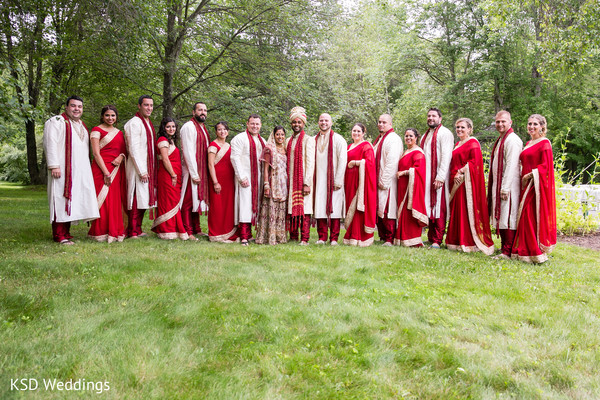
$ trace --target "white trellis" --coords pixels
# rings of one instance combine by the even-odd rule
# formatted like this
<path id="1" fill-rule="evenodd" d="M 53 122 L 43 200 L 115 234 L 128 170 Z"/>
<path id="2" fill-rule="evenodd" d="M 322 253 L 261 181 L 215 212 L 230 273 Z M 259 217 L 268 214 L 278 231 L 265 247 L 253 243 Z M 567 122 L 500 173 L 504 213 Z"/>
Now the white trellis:
<path id="1" fill-rule="evenodd" d="M 585 216 L 594 216 L 598 217 L 600 214 L 600 185 L 587 185 L 584 184 L 580 185 L 566 185 L 557 189 L 568 199 L 578 201 L 582 204 L 580 209 L 582 214 Z"/>

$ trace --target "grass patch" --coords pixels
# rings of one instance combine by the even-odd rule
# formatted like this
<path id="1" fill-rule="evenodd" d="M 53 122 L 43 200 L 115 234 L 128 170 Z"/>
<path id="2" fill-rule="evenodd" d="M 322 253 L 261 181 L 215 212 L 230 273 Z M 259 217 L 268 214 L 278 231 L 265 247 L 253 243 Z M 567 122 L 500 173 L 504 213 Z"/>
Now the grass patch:
<path id="1" fill-rule="evenodd" d="M 424 399 L 505 398 L 595 398 L 600 392 L 600 316 L 600 253 L 559 243 L 549 262 L 539 265 L 493 260 L 480 254 L 468 255 L 451 252 L 373 246 L 369 248 L 299 246 L 292 244 L 270 247 L 160 241 L 152 237 L 108 245 L 84 240 L 88 226 L 73 226 L 77 246 L 63 247 L 52 243 L 44 188 L 34 188 L 2 183 L 0 191 L 0 398 L 75 398 L 96 396 L 92 391 L 11 391 L 10 378 L 107 381 L 111 388 L 100 396 L 111 399 L 184 398 L 240 399 L 369 398 Z"/>

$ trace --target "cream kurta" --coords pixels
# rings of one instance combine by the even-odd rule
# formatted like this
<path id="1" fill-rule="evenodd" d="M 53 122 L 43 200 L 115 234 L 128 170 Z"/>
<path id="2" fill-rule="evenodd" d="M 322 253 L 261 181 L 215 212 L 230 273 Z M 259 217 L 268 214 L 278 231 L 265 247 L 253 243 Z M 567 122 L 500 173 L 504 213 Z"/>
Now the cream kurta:
<path id="1" fill-rule="evenodd" d="M 437 144 L 436 148 L 437 154 L 437 170 L 435 179 L 444 182 L 444 186 L 436 191 L 437 199 L 435 209 L 432 213 L 430 202 L 431 196 L 431 190 L 432 138 L 432 132 L 427 136 L 426 140 L 423 144 L 423 150 L 425 154 L 426 162 L 426 171 L 425 202 L 427 214 L 429 218 L 440 218 L 441 206 L 442 189 L 445 193 L 446 207 L 446 220 L 449 220 L 449 204 L 450 198 L 449 190 L 450 182 L 448 181 L 450 173 L 450 164 L 454 147 L 454 137 L 450 130 L 441 125 L 437 134 Z"/>
<path id="2" fill-rule="evenodd" d="M 520 175 L 519 158 L 523 148 L 523 143 L 516 133 L 512 132 L 507 137 L 504 143 L 502 182 L 501 193 L 508 193 L 509 199 L 505 201 L 501 200 L 500 213 L 499 229 L 510 229 L 515 230 L 517 226 L 517 215 L 519 206 L 520 186 Z M 491 196 L 492 202 L 489 206 L 491 209 L 490 217 L 492 227 L 496 227 L 496 220 L 494 216 L 494 210 L 496 199 L 497 182 L 500 180 L 497 172 L 499 157 L 498 153 L 500 148 L 499 143 L 495 150 L 493 163 L 490 167 L 492 170 L 492 192 Z"/>
<path id="3" fill-rule="evenodd" d="M 149 182 L 141 182 L 141 176 L 148 173 L 148 161 L 147 138 L 145 127 L 143 122 L 139 117 L 135 116 L 125 124 L 124 129 L 129 156 L 126 165 L 127 191 L 127 210 L 132 208 L 134 193 L 136 197 L 138 209 L 147 209 L 155 207 L 157 203 L 149 204 Z M 150 145 L 152 154 L 154 157 L 155 151 L 154 138 Z M 145 123 L 152 124 L 148 119 Z"/>
<path id="4" fill-rule="evenodd" d="M 342 189 L 332 191 L 332 213 L 329 217 L 338 219 L 345 217 L 345 212 L 344 201 L 345 193 L 343 188 L 344 184 L 344 177 L 347 161 L 347 143 L 341 135 L 334 133 L 333 138 L 333 148 L 332 160 L 333 166 L 328 166 L 329 133 L 322 135 L 315 136 L 316 142 L 315 179 L 314 198 L 314 218 L 321 219 L 328 218 L 326 213 L 327 197 L 327 173 L 329 168 L 333 168 L 334 180 L 334 186 L 338 186 Z"/>
<path id="5" fill-rule="evenodd" d="M 304 182 L 311 190 L 311 194 L 304 196 L 304 214 L 313 214 L 313 180 L 315 164 L 315 139 L 305 133 L 305 135 L 302 143 L 303 159 L 303 168 Z M 288 192 L 290 196 L 293 191 L 293 183 L 294 171 L 296 167 L 294 164 L 294 155 L 298 139 L 298 135 L 290 137 L 286 141 L 286 150 L 290 139 L 292 141 L 291 152 L 287 156 L 291 167 L 288 170 L 288 177 L 289 185 Z M 288 214 L 292 214 L 292 201 L 288 201 Z"/>
<path id="6" fill-rule="evenodd" d="M 182 126 L 180 131 L 181 141 L 181 151 L 183 155 L 182 172 L 182 186 L 181 197 L 179 205 L 181 207 L 184 199 L 189 179 L 199 179 L 199 176 L 196 159 L 197 131 L 193 121 L 189 121 Z M 208 208 L 205 201 L 200 202 L 198 198 L 198 185 L 192 181 L 191 184 L 193 207 L 192 212 L 205 212 Z M 204 125 L 205 130 L 203 132 L 207 149 L 210 142 L 210 138 Z M 209 153 L 205 152 L 206 156 Z"/>
<path id="7" fill-rule="evenodd" d="M 99 218 L 99 213 L 95 187 L 89 156 L 89 135 L 82 122 L 71 121 L 72 147 L 71 165 L 72 187 L 71 212 L 69 216 L 65 208 L 67 199 L 63 196 L 65 181 L 65 150 L 66 126 L 64 118 L 58 115 L 47 120 L 44 126 L 43 143 L 48 169 L 48 183 L 47 187 L 51 222 L 83 222 Z M 57 179 L 52 177 L 51 172 L 52 168 L 60 168 L 61 177 Z"/>
<path id="8" fill-rule="evenodd" d="M 403 143 L 400 137 L 394 132 L 390 132 L 385 138 L 374 145 L 374 151 L 376 156 L 379 147 L 382 146 L 380 163 L 379 168 L 379 175 L 377 176 L 378 194 L 378 201 L 377 216 L 381 218 L 397 219 L 397 211 L 398 207 L 397 200 L 397 179 L 398 163 L 403 151 Z M 384 215 L 388 199 L 389 199 L 388 214 Z M 385 189 L 380 189 L 381 184 Z"/>
<path id="9" fill-rule="evenodd" d="M 235 136 L 231 141 L 231 161 L 236 177 L 235 192 L 234 223 L 252 223 L 252 184 L 250 152 L 250 146 L 246 132 L 242 132 Z M 263 148 L 262 144 L 257 136 L 252 136 L 256 149 L 256 163 L 258 171 L 258 189 L 259 193 L 258 198 L 258 210 L 260 210 L 260 200 L 262 196 L 263 183 L 262 178 L 262 168 L 260 158 Z M 245 188 L 241 186 L 241 182 L 246 178 L 250 186 Z"/>

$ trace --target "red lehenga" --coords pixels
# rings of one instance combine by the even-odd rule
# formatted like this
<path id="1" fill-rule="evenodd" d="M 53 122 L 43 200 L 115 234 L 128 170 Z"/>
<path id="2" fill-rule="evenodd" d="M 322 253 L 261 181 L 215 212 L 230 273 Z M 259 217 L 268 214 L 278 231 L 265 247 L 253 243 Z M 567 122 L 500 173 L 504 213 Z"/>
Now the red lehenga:
<path id="1" fill-rule="evenodd" d="M 110 133 L 98 127 L 93 127 L 90 137 L 99 138 L 100 154 L 110 175 L 111 183 L 109 187 L 104 184 L 104 175 L 95 159 L 92 163 L 92 172 L 97 196 L 100 218 L 93 221 L 87 236 L 98 241 L 111 243 L 117 241 L 121 242 L 124 238 L 123 206 L 126 198 L 125 162 L 126 146 L 123 132 L 115 128 Z M 119 166 L 115 167 L 111 162 L 123 154 L 123 159 Z"/>
<path id="2" fill-rule="evenodd" d="M 448 249 L 469 252 L 481 251 L 488 256 L 494 253 L 494 244 L 491 234 L 486 193 L 483 161 L 480 144 L 476 138 L 472 137 L 462 144 L 457 143 L 453 151 L 450 166 L 450 217 L 447 230 L 446 243 Z M 464 174 L 457 185 L 454 181 L 459 169 L 464 167 Z"/>
<path id="3" fill-rule="evenodd" d="M 180 151 L 175 145 L 169 143 L 166 137 L 159 137 L 157 144 L 157 155 L 162 147 L 168 147 L 168 155 L 173 171 L 177 176 L 177 181 L 176 186 L 172 186 L 172 179 L 169 173 L 164 166 L 160 154 L 159 158 L 157 193 L 157 215 L 154 221 L 151 229 L 162 239 L 174 239 L 179 238 L 186 241 L 189 237 L 183 223 L 179 203 L 181 195 L 182 183 L 182 169 Z"/>
<path id="4" fill-rule="evenodd" d="M 263 197 L 260 208 L 260 212 L 256 227 L 256 243 L 274 245 L 281 243 L 287 243 L 286 216 L 287 212 L 288 185 L 287 168 L 287 157 L 285 153 L 285 145 L 279 151 L 272 137 L 270 137 L 267 143 L 264 147 L 260 158 L 261 162 L 269 164 L 269 171 L 268 176 L 263 175 L 263 179 L 269 183 L 270 191 L 270 197 L 266 197 L 263 192 Z"/>
<path id="5" fill-rule="evenodd" d="M 548 258 L 547 254 L 553 250 L 557 240 L 556 215 L 556 201 L 553 158 L 551 143 L 547 138 L 543 137 L 527 143 L 520 156 L 521 170 L 521 179 L 529 174 L 531 178 L 528 182 L 526 187 L 522 187 L 517 222 L 517 228 L 513 247 L 512 258 L 518 259 L 522 261 L 538 263 L 545 262 Z"/>
<path id="6" fill-rule="evenodd" d="M 374 240 L 374 232 L 376 224 L 377 202 L 377 183 L 374 151 L 372 145 L 366 140 L 357 145 L 349 144 L 348 149 L 347 162 L 358 161 L 359 165 L 352 168 L 346 168 L 344 182 L 346 213 L 344 223 L 346 231 L 344 238 L 344 244 L 365 247 L 370 246 Z"/>
<path id="7" fill-rule="evenodd" d="M 429 224 L 425 204 L 426 162 L 423 150 L 419 146 L 412 149 L 406 151 L 400 159 L 398 165 L 398 171 L 408 171 L 408 175 L 403 175 L 398 178 L 397 197 L 399 203 L 397 221 L 397 227 L 394 239 L 394 244 L 410 247 L 419 247 L 423 245 L 422 238 L 422 229 Z"/>
<path id="8" fill-rule="evenodd" d="M 221 191 L 218 195 L 214 189 L 214 185 L 211 177 L 209 187 L 209 209 L 208 218 L 209 240 L 215 242 L 223 242 L 228 243 L 238 241 L 238 236 L 237 227 L 234 222 L 235 194 L 235 173 L 230 159 L 231 151 L 230 145 L 226 143 L 221 147 L 214 141 L 209 144 L 209 153 L 216 153 L 214 165 L 216 177 L 221 187 Z"/>

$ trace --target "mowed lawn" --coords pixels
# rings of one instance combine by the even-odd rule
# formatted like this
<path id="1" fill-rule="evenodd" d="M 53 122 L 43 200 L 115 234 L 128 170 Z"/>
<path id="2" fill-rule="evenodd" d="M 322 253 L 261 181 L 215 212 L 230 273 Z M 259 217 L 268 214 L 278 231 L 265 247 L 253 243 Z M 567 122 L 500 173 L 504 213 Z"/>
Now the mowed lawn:
<path id="1" fill-rule="evenodd" d="M 600 399 L 600 252 L 559 244 L 548 263 L 537 265 L 493 260 L 480 254 L 468 255 L 442 250 L 386 248 L 377 243 L 369 248 L 284 245 L 272 247 L 162 241 L 152 237 L 108 245 L 86 240 L 87 226 L 74 226 L 75 246 L 59 246 L 51 241 L 45 190 L 2 183 L 0 191 L 0 398 L 207 399 L 529 399 Z M 42 379 L 64 382 L 106 382 L 109 390 L 45 390 Z M 11 390 L 11 379 L 36 378 L 40 387 L 34 391 Z"/>

